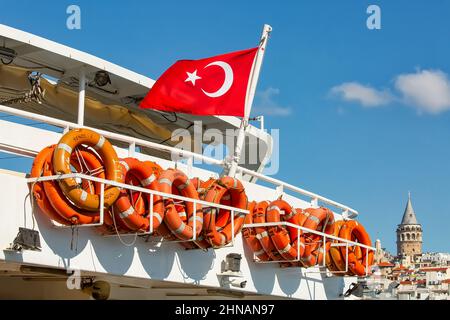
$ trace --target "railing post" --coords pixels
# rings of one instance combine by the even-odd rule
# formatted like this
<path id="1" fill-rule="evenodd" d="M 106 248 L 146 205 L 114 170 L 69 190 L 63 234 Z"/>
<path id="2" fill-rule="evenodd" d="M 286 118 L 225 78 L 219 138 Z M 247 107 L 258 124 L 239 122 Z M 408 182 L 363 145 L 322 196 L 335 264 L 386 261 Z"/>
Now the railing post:
<path id="1" fill-rule="evenodd" d="M 193 157 L 191 156 L 187 158 L 187 176 L 190 177 L 192 176 L 193 166 Z"/>
<path id="2" fill-rule="evenodd" d="M 232 246 L 234 246 L 235 233 L 234 216 L 234 210 L 231 210 L 231 220 L 232 226 L 231 224 L 232 238 Z"/>
<path id="3" fill-rule="evenodd" d="M 345 273 L 347 273 L 349 269 L 348 268 L 348 261 L 349 245 L 347 241 L 346 244 L 346 264 Z"/>
<path id="4" fill-rule="evenodd" d="M 300 232 L 301 232 L 298 228 L 297 231 L 297 258 L 299 261 L 300 257 Z"/>
<path id="5" fill-rule="evenodd" d="M 369 254 L 367 253 L 369 253 L 369 249 L 365 248 L 366 258 L 366 276 L 368 276 L 368 258 Z"/>
<path id="6" fill-rule="evenodd" d="M 278 198 L 282 196 L 284 192 L 284 188 L 283 185 L 280 185 L 276 186 L 276 197 Z"/>
<path id="7" fill-rule="evenodd" d="M 79 127 L 84 126 L 84 121 L 85 101 L 85 88 L 86 82 L 85 67 L 81 67 L 83 68 L 80 68 L 79 80 L 79 84 L 78 105 L 78 112 L 77 123 Z"/>
<path id="8" fill-rule="evenodd" d="M 151 192 L 149 195 L 149 203 L 150 209 L 149 207 L 150 213 L 150 220 L 149 224 L 150 228 L 150 234 L 153 234 L 153 227 L 154 229 L 153 221 L 154 213 L 153 208 L 153 204 L 154 200 L 153 195 Z"/>
<path id="9" fill-rule="evenodd" d="M 100 209 L 99 207 L 100 211 L 100 225 L 103 225 L 104 221 L 104 193 L 105 185 L 106 184 L 102 183 L 100 185 Z"/>
<path id="10" fill-rule="evenodd" d="M 197 207 L 195 199 L 194 199 L 192 203 L 193 203 L 193 208 L 194 214 L 193 218 L 194 222 L 193 229 L 193 236 L 192 240 L 195 241 L 197 237 L 196 233 L 197 229 L 196 227 L 197 221 Z"/>
<path id="11" fill-rule="evenodd" d="M 128 152 L 128 156 L 130 157 L 134 157 L 135 154 L 136 144 L 134 141 L 129 144 Z"/>

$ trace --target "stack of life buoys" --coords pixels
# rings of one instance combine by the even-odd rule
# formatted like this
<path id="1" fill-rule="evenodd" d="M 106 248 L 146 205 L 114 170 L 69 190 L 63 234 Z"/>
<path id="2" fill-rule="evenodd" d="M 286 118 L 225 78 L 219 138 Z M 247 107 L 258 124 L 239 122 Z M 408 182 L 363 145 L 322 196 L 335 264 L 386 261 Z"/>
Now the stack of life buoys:
<path id="1" fill-rule="evenodd" d="M 62 136 L 58 144 L 44 148 L 35 158 L 30 175 L 33 178 L 56 175 L 61 175 L 76 172 L 104 179 L 170 194 L 215 203 L 246 210 L 248 206 L 248 200 L 242 183 L 237 179 L 225 176 L 218 179 L 203 181 L 198 178 L 190 179 L 180 170 L 170 168 L 164 171 L 157 163 L 130 158 L 119 159 L 111 143 L 99 134 L 91 130 L 82 128 L 72 130 Z M 185 201 L 153 195 L 128 189 L 104 185 L 104 223 L 96 228 L 103 234 L 147 232 L 152 228 L 155 234 L 170 240 L 178 241 L 186 248 L 197 248 L 222 247 L 229 243 L 241 231 L 245 217 L 244 213 L 234 212 L 233 218 L 230 211 L 211 207 L 204 207 L 197 202 Z M 75 225 L 100 223 L 100 202 L 101 183 L 71 178 L 62 179 L 36 182 L 31 185 L 33 196 L 40 210 L 51 219 L 63 225 Z M 154 213 L 150 221 L 150 212 Z M 195 237 L 195 241 L 189 241 Z"/>
<path id="2" fill-rule="evenodd" d="M 288 202 L 280 199 L 271 202 L 265 201 L 254 203 L 250 206 L 250 213 L 246 217 L 245 224 L 261 224 L 261 226 L 245 228 L 242 231 L 245 241 L 259 261 L 279 261 L 282 266 L 297 266 L 306 268 L 325 265 L 329 270 L 337 275 L 350 275 L 365 276 L 373 262 L 373 251 L 357 246 L 348 245 L 348 254 L 345 246 L 335 246 L 331 245 L 340 241 L 328 239 L 324 242 L 323 237 L 306 230 L 302 231 L 293 226 L 299 226 L 366 245 L 371 246 L 370 238 L 362 225 L 353 220 L 345 221 L 335 221 L 333 212 L 325 207 L 301 209 L 292 207 Z M 271 226 L 263 226 L 262 223 L 278 223 Z M 290 224 L 283 225 L 277 222 L 286 221 Z M 349 264 L 346 268 L 346 256 Z"/>

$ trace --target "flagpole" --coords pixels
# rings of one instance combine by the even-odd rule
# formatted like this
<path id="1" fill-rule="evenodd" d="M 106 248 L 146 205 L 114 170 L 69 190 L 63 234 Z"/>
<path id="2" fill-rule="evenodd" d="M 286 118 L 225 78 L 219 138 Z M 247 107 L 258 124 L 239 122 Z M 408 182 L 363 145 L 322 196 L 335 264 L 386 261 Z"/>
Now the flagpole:
<path id="1" fill-rule="evenodd" d="M 272 31 L 272 27 L 268 24 L 264 24 L 263 30 L 260 42 L 258 51 L 256 55 L 249 81 L 249 83 L 245 102 L 245 106 L 244 117 L 242 118 L 237 140 L 233 156 L 231 160 L 231 164 L 228 173 L 229 176 L 234 177 L 236 174 L 237 169 L 240 159 L 245 140 L 245 137 L 249 123 L 249 118 L 255 94 L 260 72 L 266 47 L 270 32 Z"/>

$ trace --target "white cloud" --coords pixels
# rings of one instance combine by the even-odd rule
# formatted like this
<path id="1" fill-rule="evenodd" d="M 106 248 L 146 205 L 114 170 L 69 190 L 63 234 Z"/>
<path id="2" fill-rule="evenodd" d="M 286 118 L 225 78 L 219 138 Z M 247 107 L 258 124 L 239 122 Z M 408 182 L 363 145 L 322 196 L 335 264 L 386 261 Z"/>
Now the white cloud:
<path id="1" fill-rule="evenodd" d="M 356 102 L 365 107 L 376 107 L 388 104 L 392 102 L 396 102 L 416 108 L 419 112 L 423 112 L 433 114 L 438 114 L 445 111 L 450 110 L 450 81 L 448 75 L 440 70 L 419 70 L 414 73 L 405 73 L 394 77 L 394 88 L 392 89 L 395 93 L 391 94 L 389 90 L 379 90 L 370 86 L 361 84 L 357 82 L 347 82 L 334 87 L 330 90 L 332 94 L 339 96 L 342 100 L 347 101 Z"/>
<path id="2" fill-rule="evenodd" d="M 331 89 L 331 93 L 340 96 L 344 100 L 348 101 L 357 102 L 366 107 L 376 107 L 388 104 L 393 98 L 388 91 L 383 91 L 375 89 L 369 86 L 363 85 L 357 82 L 349 82 L 336 86 Z"/>
<path id="3" fill-rule="evenodd" d="M 259 91 L 256 93 L 254 106 L 252 110 L 252 114 L 257 115 L 285 116 L 288 116 L 292 114 L 291 108 L 280 106 L 278 102 L 275 101 L 274 97 L 280 94 L 280 89 L 270 87 L 263 91 Z"/>
<path id="4" fill-rule="evenodd" d="M 436 114 L 450 109 L 450 83 L 447 74 L 439 70 L 420 70 L 415 73 L 406 74 L 402 74 L 396 77 L 395 84 L 396 89 L 401 93 L 405 103 L 415 106 L 420 111 Z"/>

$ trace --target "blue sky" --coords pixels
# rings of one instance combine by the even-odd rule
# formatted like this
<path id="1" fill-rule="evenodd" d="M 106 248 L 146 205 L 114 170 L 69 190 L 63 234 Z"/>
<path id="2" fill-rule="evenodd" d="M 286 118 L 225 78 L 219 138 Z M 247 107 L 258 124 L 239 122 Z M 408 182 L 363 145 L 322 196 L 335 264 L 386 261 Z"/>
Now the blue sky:
<path id="1" fill-rule="evenodd" d="M 383 246 L 395 253 L 395 227 L 401 220 L 409 189 L 412 193 L 413 206 L 424 229 L 424 251 L 449 251 L 450 235 L 450 111 L 450 87 L 448 79 L 450 64 L 449 18 L 450 3 L 445 1 L 285 1 L 282 5 L 272 1 L 128 1 L 15 1 L 11 8 L 10 2 L 0 0 L 1 7 L 10 9 L 0 12 L 0 23 L 19 28 L 96 55 L 155 79 L 178 58 L 195 59 L 255 46 L 260 36 L 262 25 L 269 22 L 273 28 L 258 87 L 259 96 L 255 108 L 262 110 L 269 105 L 273 114 L 266 114 L 266 126 L 281 129 L 281 167 L 278 178 L 349 205 L 360 211 L 360 219 L 374 239 L 381 238 Z M 82 30 L 66 29 L 66 7 L 71 4 L 80 5 L 82 12 Z M 369 30 L 366 26 L 368 4 L 378 4 L 381 9 L 381 30 Z"/>

